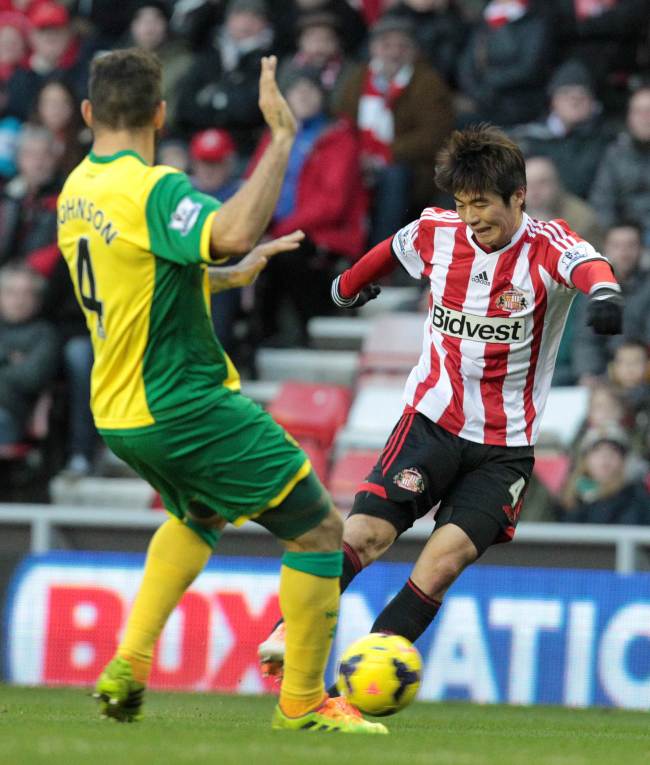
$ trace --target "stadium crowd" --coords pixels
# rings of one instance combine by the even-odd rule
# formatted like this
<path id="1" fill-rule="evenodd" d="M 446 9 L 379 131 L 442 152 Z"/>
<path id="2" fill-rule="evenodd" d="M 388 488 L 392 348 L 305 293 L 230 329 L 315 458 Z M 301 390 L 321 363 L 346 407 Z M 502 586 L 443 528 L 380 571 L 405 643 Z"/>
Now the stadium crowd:
<path id="1" fill-rule="evenodd" d="M 391 235 L 428 205 L 454 207 L 432 184 L 435 153 L 454 128 L 485 120 L 503 126 L 521 146 L 527 159 L 527 213 L 540 219 L 561 218 L 606 255 L 614 267 L 625 297 L 624 334 L 606 342 L 585 325 L 586 297 L 576 297 L 561 347 L 554 385 L 589 387 L 589 411 L 570 450 L 566 482 L 552 497 L 543 489 L 530 517 L 577 522 L 650 524 L 648 468 L 650 445 L 650 0 L 195 0 L 76 1 L 0 0 L 0 458 L 13 461 L 35 437 L 35 416 L 43 413 L 60 444 L 47 464 L 50 472 L 82 477 L 98 470 L 99 442 L 88 407 L 92 350 L 66 267 L 56 245 L 57 194 L 67 174 L 87 152 L 91 138 L 81 119 L 79 105 L 86 92 L 89 62 L 104 51 L 133 46 L 156 52 L 162 61 L 169 122 L 159 142 L 159 161 L 187 172 L 198 189 L 225 201 L 251 171 L 268 141 L 257 102 L 260 57 L 274 52 L 280 58 L 279 81 L 300 127 L 268 235 L 279 236 L 299 228 L 307 234 L 299 252 L 276 257 L 251 290 L 222 292 L 212 298 L 216 334 L 244 371 L 254 375 L 256 348 L 309 345 L 308 320 L 334 311 L 329 298 L 330 279 L 369 247 Z"/>

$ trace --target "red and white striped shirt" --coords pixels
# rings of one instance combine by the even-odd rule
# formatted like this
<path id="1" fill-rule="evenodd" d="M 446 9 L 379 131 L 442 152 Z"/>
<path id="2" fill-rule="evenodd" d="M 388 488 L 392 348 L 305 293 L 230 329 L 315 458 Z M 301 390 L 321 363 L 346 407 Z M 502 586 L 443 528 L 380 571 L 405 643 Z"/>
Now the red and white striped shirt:
<path id="1" fill-rule="evenodd" d="M 506 247 L 494 252 L 484 252 L 471 236 L 471 232 L 454 211 L 426 208 L 419 219 L 399 230 L 392 241 L 393 252 L 413 278 L 429 278 L 431 290 L 421 357 L 409 376 L 405 389 L 405 402 L 447 430 L 473 442 L 505 446 L 534 445 L 550 387 L 556 357 L 570 305 L 576 292 L 570 276 L 575 266 L 590 260 L 606 260 L 587 242 L 578 237 L 563 220 L 537 221 L 524 214 L 522 224 Z"/>

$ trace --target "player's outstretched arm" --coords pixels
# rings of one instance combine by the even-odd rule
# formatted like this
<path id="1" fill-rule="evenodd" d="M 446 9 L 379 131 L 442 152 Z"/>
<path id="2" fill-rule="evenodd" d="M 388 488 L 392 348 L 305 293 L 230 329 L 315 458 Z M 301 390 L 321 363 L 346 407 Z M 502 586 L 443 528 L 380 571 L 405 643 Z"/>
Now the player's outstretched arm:
<path id="1" fill-rule="evenodd" d="M 211 233 L 211 248 L 213 253 L 220 257 L 244 254 L 252 249 L 266 229 L 275 207 L 284 178 L 290 151 L 297 131 L 296 121 L 286 101 L 279 90 L 275 77 L 277 62 L 276 56 L 262 57 L 259 87 L 259 105 L 272 136 L 270 144 L 250 177 L 235 195 L 226 202 L 214 217 Z"/>
<path id="2" fill-rule="evenodd" d="M 334 279 L 331 289 L 332 300 L 337 307 L 344 308 L 357 308 L 378 296 L 382 289 L 373 282 L 391 273 L 397 266 L 397 260 L 393 254 L 391 245 L 392 237 L 390 237 L 374 247 L 352 266 Z"/>
<path id="3" fill-rule="evenodd" d="M 266 266 L 270 258 L 279 253 L 298 249 L 304 237 L 303 231 L 296 231 L 289 234 L 256 246 L 252 251 L 236 264 L 231 266 L 209 268 L 210 291 L 214 293 L 238 287 L 246 286 L 253 283 L 259 274 Z"/>
<path id="4" fill-rule="evenodd" d="M 589 296 L 586 319 L 588 325 L 592 327 L 595 333 L 601 335 L 610 335 L 621 334 L 623 327 L 623 299 L 620 286 L 617 282 L 610 264 L 606 261 L 598 259 L 578 264 L 573 270 L 572 279 L 575 286 Z"/>

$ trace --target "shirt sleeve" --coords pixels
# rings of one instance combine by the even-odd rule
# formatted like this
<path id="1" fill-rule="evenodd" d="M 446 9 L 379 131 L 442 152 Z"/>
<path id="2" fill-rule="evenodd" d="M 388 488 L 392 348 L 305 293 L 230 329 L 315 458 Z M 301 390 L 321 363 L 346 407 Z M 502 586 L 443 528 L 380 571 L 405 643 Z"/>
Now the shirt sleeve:
<path id="1" fill-rule="evenodd" d="M 548 229 L 551 234 L 549 246 L 547 252 L 549 270 L 553 278 L 561 284 L 572 289 L 576 287 L 572 278 L 573 271 L 578 265 L 591 261 L 601 260 L 607 262 L 605 258 L 589 243 L 573 232 L 565 221 L 558 219 L 548 223 Z"/>
<path id="2" fill-rule="evenodd" d="M 216 263 L 210 253 L 210 234 L 213 217 L 222 204 L 216 199 L 200 192 L 193 188 L 187 176 L 183 173 L 170 172 L 159 179 L 150 192 L 146 207 L 146 217 L 152 252 L 157 256 L 184 265 L 195 264 L 203 262 Z"/>
<path id="3" fill-rule="evenodd" d="M 392 249 L 394 254 L 409 274 L 416 279 L 420 279 L 424 268 L 424 263 L 419 250 L 419 236 L 421 220 L 419 219 L 408 224 L 399 230 L 392 239 Z"/>

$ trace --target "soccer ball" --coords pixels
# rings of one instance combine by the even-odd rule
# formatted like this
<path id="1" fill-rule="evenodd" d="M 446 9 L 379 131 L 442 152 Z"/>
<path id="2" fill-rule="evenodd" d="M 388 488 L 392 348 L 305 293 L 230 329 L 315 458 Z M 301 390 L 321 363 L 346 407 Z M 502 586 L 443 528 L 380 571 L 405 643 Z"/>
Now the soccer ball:
<path id="1" fill-rule="evenodd" d="M 372 633 L 351 644 L 344 652 L 340 659 L 337 676 L 337 688 L 352 704 L 365 713 L 376 716 L 385 716 L 394 714 L 412 702 L 419 688 L 421 679 L 422 659 L 417 649 L 405 637 L 380 633 Z"/>

